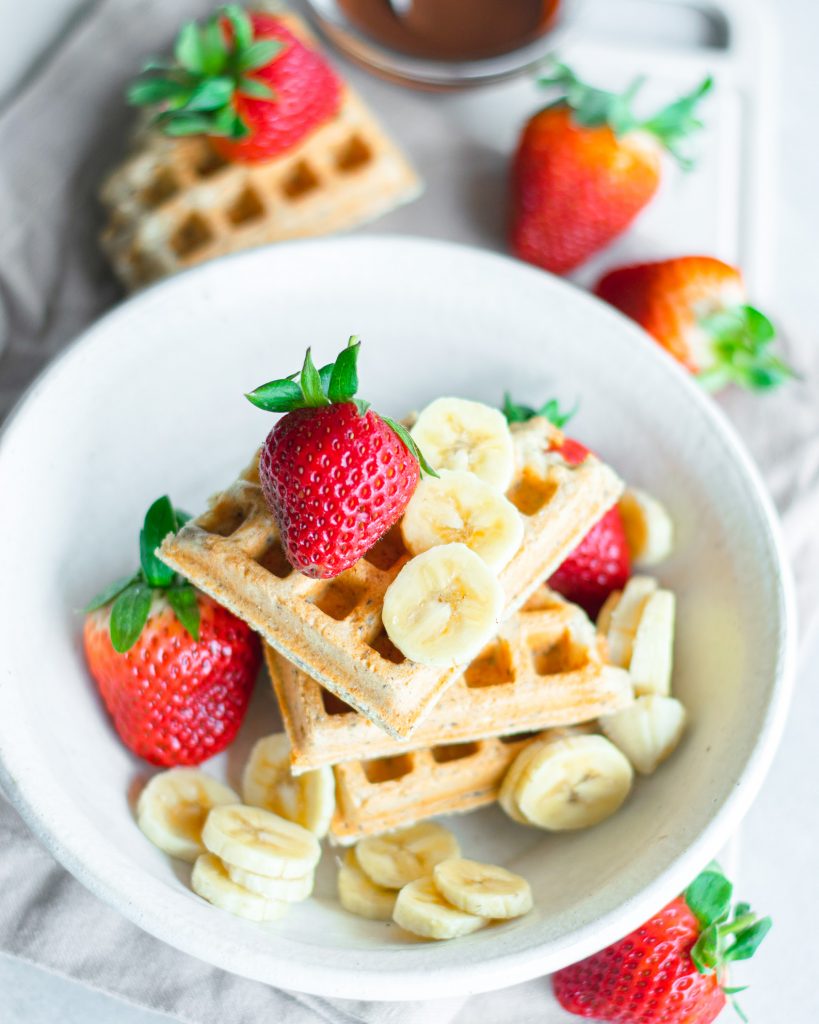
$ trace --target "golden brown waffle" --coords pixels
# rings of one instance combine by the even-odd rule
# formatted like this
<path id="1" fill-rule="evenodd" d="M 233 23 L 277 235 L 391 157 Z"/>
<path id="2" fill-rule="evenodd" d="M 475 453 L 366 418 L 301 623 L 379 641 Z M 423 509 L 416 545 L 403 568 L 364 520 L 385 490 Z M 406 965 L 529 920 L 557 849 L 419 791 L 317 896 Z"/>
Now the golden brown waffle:
<path id="1" fill-rule="evenodd" d="M 531 735 L 485 739 L 467 743 L 420 749 L 394 756 L 340 764 L 334 767 L 336 786 L 336 810 L 328 836 L 332 842 L 346 845 L 366 836 L 404 827 L 437 815 L 466 812 L 496 801 L 504 775 L 520 751 L 537 737 Z"/>
<path id="2" fill-rule="evenodd" d="M 170 138 L 157 132 L 145 132 L 138 141 L 138 148 L 104 183 L 100 195 L 111 216 L 100 240 L 121 280 L 131 289 L 215 257 L 270 242 L 340 232 L 378 217 L 421 193 L 421 182 L 415 171 L 356 94 L 347 88 L 338 114 L 288 151 L 270 161 L 252 164 L 226 163 L 203 137 Z"/>
<path id="3" fill-rule="evenodd" d="M 384 593 L 409 557 L 396 527 L 351 568 L 332 580 L 314 580 L 294 571 L 285 558 L 278 531 L 268 511 L 258 481 L 258 464 L 256 459 L 234 485 L 212 499 L 209 510 L 163 542 L 160 553 L 163 560 L 258 631 L 270 646 L 397 739 L 407 738 L 462 670 L 427 667 L 406 660 L 387 639 L 381 616 Z M 578 466 L 569 466 L 561 459 L 549 459 L 541 477 L 523 465 L 508 494 L 523 512 L 524 544 L 499 577 L 506 596 L 505 617 L 509 617 L 556 568 L 619 496 L 623 486 L 613 471 L 591 456 Z M 541 419 L 541 444 L 546 444 L 553 428 Z"/>
<path id="4" fill-rule="evenodd" d="M 408 740 L 395 740 L 266 645 L 265 656 L 291 744 L 291 764 L 295 775 L 318 767 L 368 757 L 391 757 L 421 746 L 456 743 L 584 722 L 624 709 L 633 699 L 628 673 L 605 664 L 604 649 L 584 611 L 542 586 L 518 613 L 505 622 L 496 638 L 443 695 Z"/>

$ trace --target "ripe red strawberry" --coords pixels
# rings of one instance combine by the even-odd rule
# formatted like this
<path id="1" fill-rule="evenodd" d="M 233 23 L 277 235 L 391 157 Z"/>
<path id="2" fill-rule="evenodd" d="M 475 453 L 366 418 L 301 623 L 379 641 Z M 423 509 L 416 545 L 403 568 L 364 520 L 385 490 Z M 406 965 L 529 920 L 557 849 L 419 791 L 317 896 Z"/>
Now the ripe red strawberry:
<path id="1" fill-rule="evenodd" d="M 549 579 L 547 585 L 581 607 L 594 619 L 609 594 L 624 587 L 631 574 L 630 556 L 619 507 L 615 505 L 601 518 Z M 536 415 L 544 416 L 561 430 L 574 413 L 562 413 L 556 401 L 551 400 L 538 410 L 514 403 L 507 394 L 504 404 L 504 412 L 509 422 L 522 422 Z M 588 456 L 590 450 L 574 439 L 563 437 L 559 444 L 553 446 L 569 464 L 578 465 Z"/>
<path id="2" fill-rule="evenodd" d="M 598 953 L 553 974 L 553 988 L 558 1001 L 569 1012 L 594 1020 L 622 1024 L 711 1024 L 721 1012 L 728 996 L 737 990 L 722 988 L 728 963 L 752 956 L 772 924 L 769 917 L 758 919 L 747 904 L 739 904 L 731 911 L 732 886 L 717 867 L 711 867 L 701 874 L 685 892 L 634 932 Z"/>
<path id="3" fill-rule="evenodd" d="M 109 586 L 88 606 L 83 635 L 87 665 L 124 744 L 141 757 L 158 766 L 196 765 L 221 751 L 233 740 L 245 714 L 261 659 L 259 640 L 246 624 L 178 577 L 152 553 L 167 533 L 177 531 L 183 520 L 165 496 L 150 507 L 140 537 L 141 571 Z"/>
<path id="4" fill-rule="evenodd" d="M 305 575 L 320 578 L 332 578 L 354 564 L 397 522 L 413 493 L 419 478 L 419 461 L 425 472 L 432 472 L 405 429 L 390 418 L 377 415 L 366 402 L 354 398 L 358 385 L 356 366 L 360 343 L 353 337 L 334 363 L 316 370 L 309 349 L 297 384 L 293 377 L 264 384 L 246 397 L 265 411 L 286 412 L 269 433 L 260 455 L 260 480 L 267 505 L 280 530 L 285 552 L 291 564 Z"/>
<path id="5" fill-rule="evenodd" d="M 639 78 L 622 96 L 596 89 L 580 81 L 569 68 L 559 64 L 554 75 L 540 80 L 543 85 L 560 87 L 560 98 L 531 118 L 523 130 L 513 162 L 511 178 L 512 204 L 511 249 L 521 258 L 559 275 L 570 271 L 623 232 L 656 193 L 660 179 L 663 148 L 684 163 L 678 147 L 684 138 L 701 125 L 692 115 L 699 100 L 711 87 L 710 78 L 684 97 L 642 122 L 631 112 L 631 101 L 642 82 Z"/>
<path id="6" fill-rule="evenodd" d="M 618 268 L 604 275 L 595 288 L 596 294 L 637 322 L 712 391 L 732 382 L 753 389 L 769 389 L 794 376 L 793 371 L 769 350 L 775 335 L 774 327 L 762 313 L 748 305 L 744 283 L 739 270 L 713 257 L 690 256 Z"/>
<path id="7" fill-rule="evenodd" d="M 215 149 L 229 161 L 252 162 L 268 160 L 289 149 L 318 126 L 333 117 L 340 107 L 342 86 L 340 80 L 318 52 L 305 46 L 280 17 L 261 13 L 248 15 L 235 4 L 220 9 L 203 27 L 188 22 L 177 37 L 174 64 L 151 62 L 145 70 L 159 73 L 136 81 L 128 92 L 129 102 L 135 105 L 163 104 L 155 120 L 158 126 L 169 135 L 205 134 L 211 137 Z"/>

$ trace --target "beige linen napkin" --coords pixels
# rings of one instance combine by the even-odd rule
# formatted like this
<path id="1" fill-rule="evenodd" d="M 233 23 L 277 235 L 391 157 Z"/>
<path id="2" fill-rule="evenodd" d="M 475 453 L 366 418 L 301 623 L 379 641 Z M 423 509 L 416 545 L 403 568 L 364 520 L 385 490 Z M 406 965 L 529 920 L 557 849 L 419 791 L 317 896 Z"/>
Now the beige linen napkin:
<path id="1" fill-rule="evenodd" d="M 144 56 L 164 49 L 182 19 L 213 7 L 211 0 L 103 0 L 93 5 L 0 116 L 0 419 L 49 358 L 121 295 L 95 243 L 101 216 L 94 197 L 100 178 L 121 152 L 131 119 L 122 102 L 122 88 Z M 217 1020 L 230 1024 L 270 1020 L 280 1024 L 375 1022 L 382 1024 L 422 1024 L 472 1020 L 550 1023 L 572 1020 L 556 1006 L 545 979 L 475 1000 L 408 1004 L 333 1001 L 283 992 L 218 971 L 159 942 L 95 899 L 40 848 L 7 802 L 0 798 L 0 950 L 131 1002 L 197 1024 Z M 502 248 L 498 210 L 498 168 L 484 152 L 458 137 L 442 106 L 345 68 L 377 110 L 387 114 L 430 185 L 423 201 L 381 220 L 373 229 L 433 236 Z M 819 607 L 819 547 L 814 536 L 819 518 L 819 349 L 793 343 L 788 356 L 802 368 L 808 382 L 763 399 L 733 394 L 724 399 L 725 408 L 761 466 L 784 519 L 786 539 L 797 573 L 803 622 Z"/>

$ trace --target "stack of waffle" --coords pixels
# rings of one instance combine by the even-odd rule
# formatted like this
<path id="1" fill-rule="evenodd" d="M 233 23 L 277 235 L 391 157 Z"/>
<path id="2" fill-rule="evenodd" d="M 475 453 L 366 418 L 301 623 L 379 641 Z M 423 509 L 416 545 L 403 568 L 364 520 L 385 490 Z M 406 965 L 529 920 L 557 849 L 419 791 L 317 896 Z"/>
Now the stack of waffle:
<path id="1" fill-rule="evenodd" d="M 401 541 L 400 524 L 351 568 L 332 580 L 315 580 L 299 574 L 287 563 L 275 523 L 266 508 L 259 483 L 257 460 L 197 518 L 164 541 L 161 558 L 260 632 L 266 644 L 267 663 L 291 743 L 294 774 L 332 764 L 336 778 L 337 806 L 330 837 L 341 844 L 442 813 L 469 810 L 494 801 L 506 770 L 524 745 L 543 729 L 582 723 L 623 708 L 633 697 L 627 672 L 607 664 L 594 628 L 582 610 L 549 591 L 543 583 L 619 496 L 622 484 L 611 470 L 592 456 L 576 467 L 556 457 L 531 466 L 522 452 L 534 442 L 541 452 L 548 446 L 553 428 L 543 419 L 526 424 L 525 444 L 516 444 L 519 469 L 507 494 L 522 513 L 525 528 L 523 546 L 499 577 L 507 600 L 496 638 L 469 665 L 446 669 L 419 665 L 403 657 L 387 638 L 380 615 L 385 591 L 410 556 Z"/>

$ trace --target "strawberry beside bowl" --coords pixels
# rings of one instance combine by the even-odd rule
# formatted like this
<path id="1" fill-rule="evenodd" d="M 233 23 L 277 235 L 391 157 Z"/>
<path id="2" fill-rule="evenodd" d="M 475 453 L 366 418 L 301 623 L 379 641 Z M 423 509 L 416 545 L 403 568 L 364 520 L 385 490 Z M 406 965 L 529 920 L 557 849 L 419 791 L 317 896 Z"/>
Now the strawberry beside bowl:
<path id="1" fill-rule="evenodd" d="M 752 464 L 722 416 L 673 361 L 626 319 L 556 278 L 504 258 L 438 242 L 367 236 L 262 249 L 220 260 L 156 286 L 109 314 L 64 353 L 33 386 L 6 425 L 0 445 L 0 565 L 6 585 L 0 595 L 0 782 L 38 838 L 91 890 L 144 928 L 174 946 L 235 973 L 291 989 L 355 999 L 416 999 L 492 989 L 555 970 L 623 936 L 683 889 L 733 832 L 763 781 L 782 729 L 793 667 L 795 636 L 791 584 L 771 506 Z M 674 516 L 678 546 L 658 575 L 678 595 L 674 688 L 689 710 L 691 726 L 677 754 L 651 778 L 640 781 L 622 811 L 594 829 L 553 835 L 515 825 L 494 807 L 449 822 L 473 857 L 518 871 L 532 882 L 535 907 L 525 918 L 445 944 L 409 942 L 392 926 L 346 915 L 336 900 L 334 855 L 325 849 L 313 898 L 282 920 L 261 926 L 221 913 L 191 893 L 185 872 L 141 836 L 129 801 L 152 770 L 120 744 L 89 678 L 81 650 L 82 607 L 102 585 L 132 569 L 134 529 L 156 494 L 170 493 L 179 506 L 196 511 L 209 494 L 228 483 L 262 440 L 267 426 L 242 396 L 276 365 L 295 364 L 308 345 L 327 356 L 354 331 L 367 342 L 368 398 L 398 417 L 444 393 L 500 404 L 504 388 L 534 404 L 553 393 L 583 402 L 571 432 L 613 464 L 626 480 L 659 496 Z M 239 739 L 205 769 L 233 783 L 254 741 L 276 729 L 273 695 L 262 677 Z"/>

